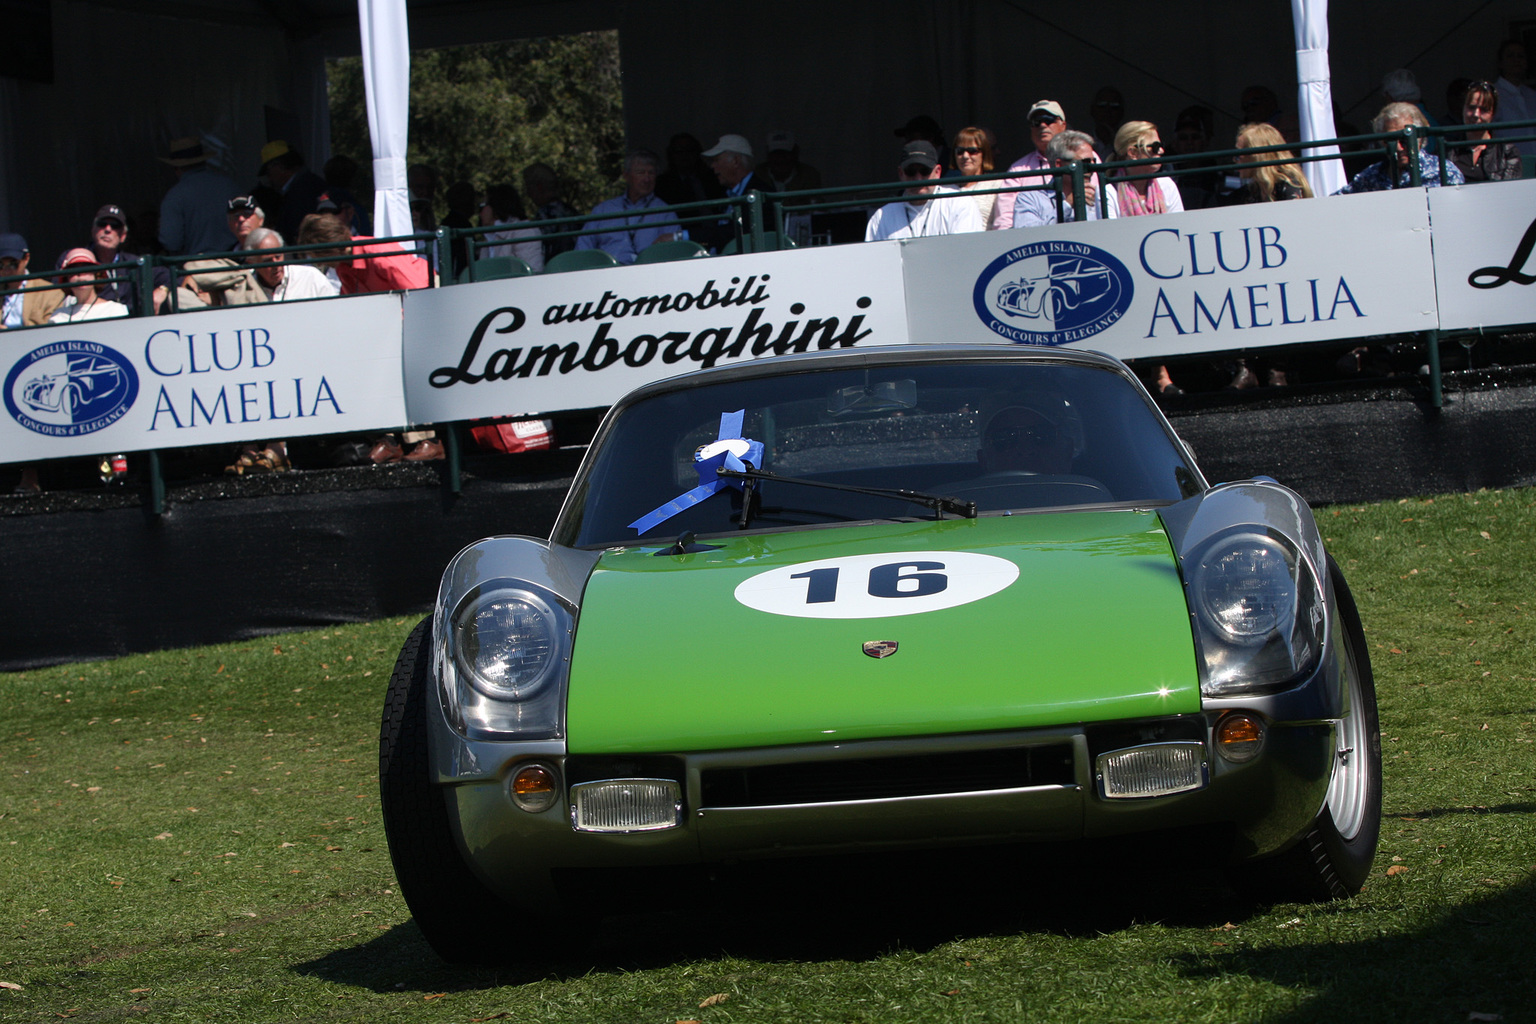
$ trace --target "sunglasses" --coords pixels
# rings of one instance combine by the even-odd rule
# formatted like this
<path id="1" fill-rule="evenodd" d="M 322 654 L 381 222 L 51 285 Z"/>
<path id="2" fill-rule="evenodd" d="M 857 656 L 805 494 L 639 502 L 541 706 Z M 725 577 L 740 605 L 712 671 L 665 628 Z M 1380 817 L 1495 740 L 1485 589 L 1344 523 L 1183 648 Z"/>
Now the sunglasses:
<path id="1" fill-rule="evenodd" d="M 901 168 L 901 172 L 902 176 L 910 178 L 927 178 L 931 172 L 932 168 L 921 164 L 914 163 L 906 165 Z"/>
<path id="2" fill-rule="evenodd" d="M 109 228 L 120 234 L 125 232 L 125 226 L 118 221 L 106 219 L 94 221 L 94 226 L 96 229 Z"/>
<path id="3" fill-rule="evenodd" d="M 982 154 L 982 148 L 972 146 L 970 147 L 956 147 L 954 151 L 958 154 L 977 156 Z"/>
<path id="4" fill-rule="evenodd" d="M 1153 156 L 1157 156 L 1165 153 L 1165 145 L 1160 141 L 1154 141 L 1149 143 L 1144 144 L 1139 147 L 1147 154 Z"/>
<path id="5" fill-rule="evenodd" d="M 1043 127 L 1060 122 L 1062 119 L 1053 114 L 1047 113 L 1038 113 L 1029 117 L 1029 124 L 1033 127 Z"/>

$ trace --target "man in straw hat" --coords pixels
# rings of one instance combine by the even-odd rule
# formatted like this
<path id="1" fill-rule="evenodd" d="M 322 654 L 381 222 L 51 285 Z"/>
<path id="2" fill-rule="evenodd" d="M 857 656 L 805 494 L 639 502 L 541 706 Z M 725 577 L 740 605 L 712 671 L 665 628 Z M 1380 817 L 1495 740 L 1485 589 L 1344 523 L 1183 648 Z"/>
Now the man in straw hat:
<path id="1" fill-rule="evenodd" d="M 232 179 L 208 166 L 208 156 L 199 138 L 189 137 L 173 140 L 168 156 L 160 157 L 161 162 L 174 169 L 178 180 L 165 195 L 160 208 L 159 240 L 170 254 L 189 254 L 233 251 L 237 243 L 226 222 L 227 202 L 241 191 Z"/>

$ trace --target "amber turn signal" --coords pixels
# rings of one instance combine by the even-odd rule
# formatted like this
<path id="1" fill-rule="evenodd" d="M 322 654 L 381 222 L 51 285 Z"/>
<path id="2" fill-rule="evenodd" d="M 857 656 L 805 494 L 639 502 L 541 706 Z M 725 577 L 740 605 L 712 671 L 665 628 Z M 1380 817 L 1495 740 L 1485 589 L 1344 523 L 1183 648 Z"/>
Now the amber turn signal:
<path id="1" fill-rule="evenodd" d="M 1262 722 L 1257 716 L 1239 712 L 1225 715 L 1217 725 L 1215 735 L 1215 747 L 1222 758 L 1232 763 L 1245 763 L 1257 756 L 1263 746 L 1264 730 Z"/>

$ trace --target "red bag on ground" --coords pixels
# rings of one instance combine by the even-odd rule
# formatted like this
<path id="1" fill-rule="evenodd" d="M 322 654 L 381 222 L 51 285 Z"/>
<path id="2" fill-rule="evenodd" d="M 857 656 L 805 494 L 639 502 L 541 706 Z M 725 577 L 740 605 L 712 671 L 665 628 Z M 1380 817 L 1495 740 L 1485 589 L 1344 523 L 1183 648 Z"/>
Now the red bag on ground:
<path id="1" fill-rule="evenodd" d="M 483 449 L 511 454 L 529 451 L 551 449 L 554 445 L 554 426 L 551 419 L 498 421 L 485 422 L 471 426 L 471 434 L 478 446 Z"/>

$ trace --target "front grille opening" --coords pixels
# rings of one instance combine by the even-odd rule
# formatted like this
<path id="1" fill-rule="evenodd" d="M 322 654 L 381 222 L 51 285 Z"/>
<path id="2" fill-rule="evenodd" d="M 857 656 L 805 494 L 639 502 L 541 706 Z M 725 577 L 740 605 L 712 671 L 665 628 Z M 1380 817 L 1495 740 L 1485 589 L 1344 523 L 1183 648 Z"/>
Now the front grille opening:
<path id="1" fill-rule="evenodd" d="M 1076 782 L 1071 743 L 953 753 L 809 762 L 750 767 L 706 769 L 701 775 L 702 803 L 704 807 L 742 807 L 837 802 L 997 790 L 1048 785 L 1070 785 Z"/>

